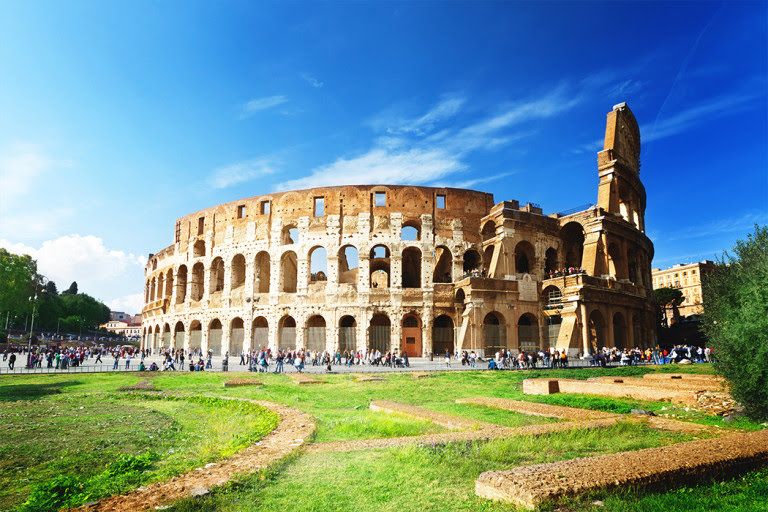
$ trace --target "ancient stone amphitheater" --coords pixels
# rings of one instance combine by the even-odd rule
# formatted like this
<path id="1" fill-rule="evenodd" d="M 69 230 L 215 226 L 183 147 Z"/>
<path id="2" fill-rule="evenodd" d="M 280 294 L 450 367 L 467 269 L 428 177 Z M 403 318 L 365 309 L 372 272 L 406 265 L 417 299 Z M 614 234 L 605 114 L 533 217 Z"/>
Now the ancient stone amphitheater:
<path id="1" fill-rule="evenodd" d="M 258 347 L 336 351 L 359 349 L 395 350 L 416 356 L 470 349 L 488 355 L 505 346 L 515 351 L 552 346 L 582 355 L 604 346 L 647 346 L 655 341 L 651 286 L 652 243 L 644 233 L 645 191 L 639 176 L 640 137 L 637 122 L 627 105 L 621 103 L 608 113 L 604 149 L 597 154 L 597 203 L 581 211 L 545 216 L 539 206 L 511 201 L 494 202 L 492 194 L 461 189 L 379 185 L 330 187 L 270 194 L 215 206 L 178 219 L 173 244 L 148 257 L 142 343 L 144 347 L 201 349 L 233 354 Z"/>

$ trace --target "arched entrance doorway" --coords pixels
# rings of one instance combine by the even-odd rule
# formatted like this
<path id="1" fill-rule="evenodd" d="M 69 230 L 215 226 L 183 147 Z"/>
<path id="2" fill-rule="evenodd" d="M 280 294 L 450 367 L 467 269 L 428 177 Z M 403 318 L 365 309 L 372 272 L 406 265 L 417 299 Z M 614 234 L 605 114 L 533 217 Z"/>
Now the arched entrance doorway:
<path id="1" fill-rule="evenodd" d="M 497 351 L 506 350 L 506 338 L 504 317 L 499 312 L 491 312 L 486 315 L 483 322 L 483 344 L 484 352 L 486 357 L 492 357 Z"/>
<path id="2" fill-rule="evenodd" d="M 453 320 L 447 315 L 441 315 L 434 319 L 432 334 L 432 338 L 433 354 L 440 355 L 447 353 L 453 354 L 455 349 L 454 346 L 454 327 Z"/>
<path id="3" fill-rule="evenodd" d="M 218 319 L 214 319 L 209 325 L 208 340 L 208 350 L 215 356 L 222 356 L 222 324 Z"/>
<path id="4" fill-rule="evenodd" d="M 296 323 L 294 318 L 290 316 L 285 316 L 280 320 L 279 327 L 278 346 L 279 350 L 296 350 Z"/>
<path id="5" fill-rule="evenodd" d="M 306 327 L 306 332 L 304 344 L 306 349 L 312 352 L 324 352 L 326 349 L 326 323 L 324 318 L 319 315 L 314 315 L 307 320 Z"/>
<path id="6" fill-rule="evenodd" d="M 252 349 L 266 349 L 269 345 L 269 341 L 268 322 L 266 318 L 261 316 L 254 319 L 252 325 L 252 343 L 251 345 Z"/>
<path id="7" fill-rule="evenodd" d="M 614 346 L 618 349 L 622 349 L 626 348 L 627 341 L 627 337 L 626 322 L 623 315 L 619 312 L 616 312 L 613 317 L 613 330 Z"/>
<path id="8" fill-rule="evenodd" d="M 356 351 L 356 331 L 357 327 L 355 319 L 352 316 L 346 315 L 339 320 L 339 351 L 343 353 L 347 351 L 352 352 Z"/>
<path id="9" fill-rule="evenodd" d="M 403 317 L 402 326 L 401 353 L 405 353 L 410 357 L 420 357 L 422 354 L 422 347 L 421 324 L 420 320 L 416 314 L 408 314 Z"/>
<path id="10" fill-rule="evenodd" d="M 243 352 L 244 338 L 244 322 L 241 318 L 237 317 L 232 320 L 230 327 L 230 342 L 229 351 L 231 356 L 238 357 Z"/>
<path id="11" fill-rule="evenodd" d="M 386 314 L 380 313 L 374 315 L 370 321 L 368 346 L 371 351 L 378 350 L 383 353 L 386 353 L 390 348 L 391 324 L 390 320 Z"/>
<path id="12" fill-rule="evenodd" d="M 538 320 L 532 313 L 525 313 L 519 318 L 517 327 L 518 329 L 518 336 L 519 350 L 527 352 L 533 352 L 539 349 L 539 331 Z"/>

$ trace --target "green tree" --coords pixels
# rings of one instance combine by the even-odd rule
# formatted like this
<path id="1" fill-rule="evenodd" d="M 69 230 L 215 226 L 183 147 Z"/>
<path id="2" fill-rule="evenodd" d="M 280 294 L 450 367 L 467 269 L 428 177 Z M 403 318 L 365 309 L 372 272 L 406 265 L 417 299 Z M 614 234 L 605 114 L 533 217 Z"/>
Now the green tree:
<path id="1" fill-rule="evenodd" d="M 110 311 L 108 307 L 99 301 L 88 295 L 83 293 L 73 294 L 63 294 L 60 296 L 61 302 L 61 313 L 62 317 L 79 317 L 82 321 L 82 327 L 89 329 L 93 329 L 109 320 Z"/>
<path id="2" fill-rule="evenodd" d="M 78 286 L 76 282 L 77 281 L 73 281 L 69 288 L 63 292 L 62 293 L 62 294 L 71 295 L 77 295 L 78 293 Z"/>
<path id="3" fill-rule="evenodd" d="M 744 240 L 738 240 L 731 254 L 726 253 L 715 271 L 709 275 L 703 284 L 704 313 L 702 320 L 702 328 L 714 349 L 715 367 L 730 383 L 732 395 L 745 407 L 745 412 L 751 417 L 757 419 L 768 419 L 768 227 L 755 226 L 755 231 Z"/>
<path id="4" fill-rule="evenodd" d="M 675 288 L 663 287 L 658 289 L 653 290 L 655 300 L 658 310 L 658 316 L 663 326 L 668 328 L 669 322 L 668 311 L 672 309 L 673 316 L 677 316 L 677 307 L 682 303 L 684 299 L 682 291 Z"/>
<path id="5" fill-rule="evenodd" d="M 30 256 L 13 254 L 4 249 L 0 248 L 0 313 L 4 314 L 17 315 L 29 311 L 30 307 L 29 297 L 33 295 L 37 284 L 41 280 L 37 272 L 37 264 Z"/>

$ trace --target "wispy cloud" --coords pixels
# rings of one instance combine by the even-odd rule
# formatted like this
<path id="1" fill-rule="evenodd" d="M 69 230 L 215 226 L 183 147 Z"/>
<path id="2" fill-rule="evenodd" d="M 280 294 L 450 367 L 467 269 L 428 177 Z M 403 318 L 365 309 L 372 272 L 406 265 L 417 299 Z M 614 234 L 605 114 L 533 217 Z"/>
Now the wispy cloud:
<path id="1" fill-rule="evenodd" d="M 340 157 L 332 162 L 313 169 L 309 175 L 280 184 L 279 190 L 345 184 L 390 183 L 423 184 L 444 181 L 470 168 L 464 159 L 472 152 L 493 150 L 510 145 L 536 132 L 527 123 L 552 117 L 574 107 L 584 97 L 579 88 L 562 84 L 539 96 L 498 105 L 485 115 L 461 124 L 459 115 L 466 100 L 461 94 L 445 95 L 422 115 L 392 120 L 392 116 L 379 116 L 368 124 L 380 132 L 372 141 L 372 147 L 358 155 Z M 472 186 L 491 180 L 481 179 L 485 181 L 469 180 L 456 180 L 455 184 Z"/>
<path id="2" fill-rule="evenodd" d="M 503 172 L 484 177 L 454 182 L 438 182 L 433 184 L 433 186 L 440 187 L 444 187 L 466 189 L 472 188 L 482 184 L 493 182 L 515 174 L 516 174 L 515 170 L 508 172 Z"/>
<path id="3" fill-rule="evenodd" d="M 667 239 L 671 241 L 692 239 L 710 237 L 732 233 L 746 233 L 750 231 L 755 224 L 768 224 L 768 212 L 748 212 L 738 216 L 720 219 L 710 222 L 689 227 L 678 231 Z"/>
<path id="4" fill-rule="evenodd" d="M 243 119 L 250 117 L 258 112 L 273 108 L 288 102 L 288 98 L 283 95 L 275 95 L 271 96 L 251 99 L 242 106 L 240 117 Z"/>
<path id="5" fill-rule="evenodd" d="M 321 88 L 324 86 L 324 82 L 321 81 L 314 76 L 309 73 L 304 72 L 300 74 L 301 79 L 308 83 L 310 85 L 315 88 Z"/>
<path id="6" fill-rule="evenodd" d="M 275 170 L 274 164 L 269 159 L 261 158 L 257 158 L 232 164 L 215 169 L 208 180 L 209 184 L 215 188 L 221 189 L 229 187 L 236 184 L 252 180 L 261 177 L 273 174 Z"/>

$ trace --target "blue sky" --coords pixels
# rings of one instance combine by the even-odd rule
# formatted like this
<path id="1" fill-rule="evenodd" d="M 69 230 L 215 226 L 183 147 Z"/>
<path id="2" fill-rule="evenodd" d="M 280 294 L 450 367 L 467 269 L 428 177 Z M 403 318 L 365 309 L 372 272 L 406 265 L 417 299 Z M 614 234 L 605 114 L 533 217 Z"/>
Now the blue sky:
<path id="1" fill-rule="evenodd" d="M 0 245 L 34 254 L 43 272 L 64 288 L 71 281 L 115 307 L 133 311 L 140 306 L 143 257 L 171 243 L 175 218 L 207 206 L 281 189 L 343 183 L 406 183 L 468 187 L 492 192 L 496 198 L 537 202 L 550 214 L 596 201 L 596 158 L 609 109 L 626 100 L 642 125 L 642 177 L 648 193 L 647 232 L 656 245 L 655 266 L 715 257 L 758 223 L 768 224 L 768 11 L 765 3 L 501 3 L 97 2 L 3 2 L 0 17 Z"/>

